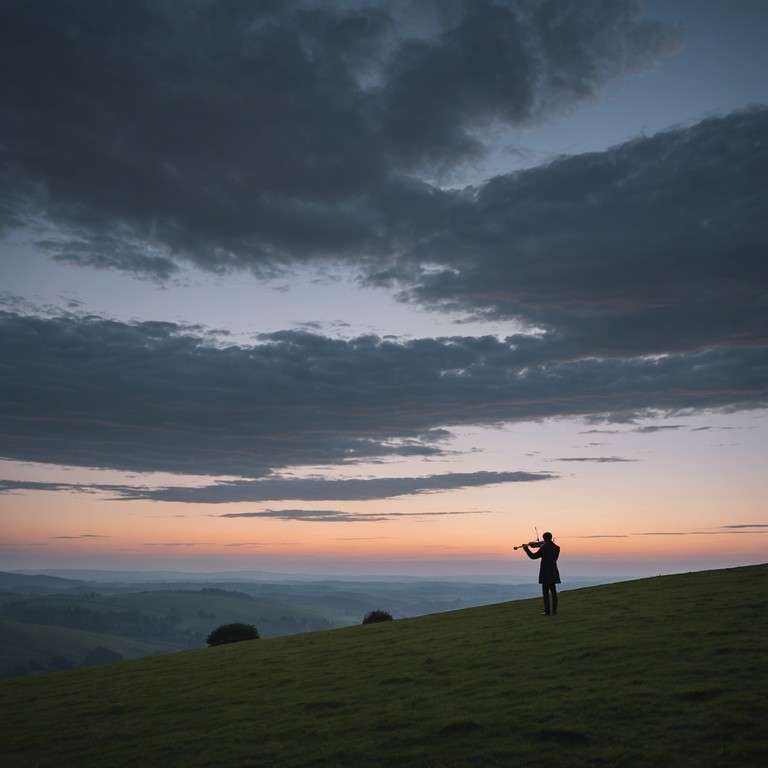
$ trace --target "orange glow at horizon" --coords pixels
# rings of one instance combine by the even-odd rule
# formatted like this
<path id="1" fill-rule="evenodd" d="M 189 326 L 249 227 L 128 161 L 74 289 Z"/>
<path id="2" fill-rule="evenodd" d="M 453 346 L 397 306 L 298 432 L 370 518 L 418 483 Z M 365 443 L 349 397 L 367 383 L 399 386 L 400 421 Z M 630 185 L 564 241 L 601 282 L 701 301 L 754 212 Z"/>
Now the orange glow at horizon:
<path id="1" fill-rule="evenodd" d="M 223 520 L 224 525 L 212 526 L 209 517 L 192 516 L 188 518 L 160 517 L 133 514 L 97 521 L 84 514 L 81 504 L 76 530 L 68 520 L 35 519 L 35 514 L 17 518 L 14 526 L 4 531 L 3 544 L 8 548 L 81 558 L 85 561 L 92 557 L 145 560 L 163 558 L 168 560 L 216 558 L 235 561 L 291 559 L 352 560 L 418 559 L 423 561 L 464 560 L 512 560 L 526 557 L 512 548 L 534 537 L 512 537 L 508 523 L 495 514 L 456 516 L 445 523 L 445 518 L 416 518 L 405 521 L 358 523 L 287 521 L 265 519 Z M 651 531 L 590 537 L 565 531 L 561 534 L 552 526 L 564 560 L 640 561 L 673 558 L 753 558 L 756 563 L 768 559 L 768 538 L 761 531 Z"/>
<path id="2" fill-rule="evenodd" d="M 494 563 L 497 570 L 531 568 L 523 553 L 512 549 L 549 529 L 563 549 L 564 574 L 568 563 L 607 563 L 618 572 L 632 563 L 679 562 L 682 571 L 686 562 L 768 562 L 768 523 L 763 502 L 768 493 L 762 462 L 765 413 L 757 419 L 722 415 L 719 427 L 739 434 L 740 447 L 720 447 L 708 431 L 675 430 L 655 444 L 653 435 L 611 435 L 611 448 L 590 448 L 595 453 L 620 454 L 629 458 L 614 463 L 570 463 L 545 456 L 567 457 L 588 450 L 577 445 L 596 438 L 583 436 L 583 423 L 529 424 L 460 437 L 461 471 L 500 471 L 512 468 L 556 474 L 552 480 L 455 488 L 446 491 L 358 501 L 284 501 L 210 504 L 115 499 L 108 491 L 87 490 L 89 482 L 152 484 L 148 478 L 101 477 L 97 470 L 83 470 L 84 491 L 24 491 L 0 494 L 0 552 L 5 568 L 52 567 L 62 562 L 88 569 L 90 562 L 121 564 L 121 568 L 159 567 L 160 563 L 203 569 L 211 561 L 217 570 L 263 568 L 280 571 L 282 562 L 422 562 L 427 564 Z M 368 477 L 439 475 L 456 470 L 449 455 L 445 460 L 355 467 L 353 472 Z M 76 482 L 80 469 L 52 469 L 52 482 Z M 296 518 L 313 511 L 348 518 L 322 521 Z M 7 473 L 32 471 L 45 478 L 46 467 L 9 467 Z M 317 468 L 315 474 L 343 475 L 353 470 Z M 164 478 L 155 484 L 184 484 L 185 478 Z M 482 437 L 483 451 L 472 449 Z"/>

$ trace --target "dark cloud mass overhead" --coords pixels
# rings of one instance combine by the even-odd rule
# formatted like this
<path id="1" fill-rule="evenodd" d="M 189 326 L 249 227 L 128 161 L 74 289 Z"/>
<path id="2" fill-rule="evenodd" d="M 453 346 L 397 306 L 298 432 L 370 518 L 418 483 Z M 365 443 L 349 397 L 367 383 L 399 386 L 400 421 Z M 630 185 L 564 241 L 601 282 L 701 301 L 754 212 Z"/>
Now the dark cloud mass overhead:
<path id="1" fill-rule="evenodd" d="M 167 280 L 191 265 L 216 273 L 243 270 L 264 275 L 322 260 L 350 265 L 367 284 L 395 291 L 403 302 L 495 320 L 515 320 L 528 331 L 503 338 L 458 336 L 397 341 L 367 335 L 345 340 L 292 330 L 265 335 L 254 346 L 215 344 L 202 329 L 165 322 L 123 322 L 85 315 L 44 317 L 12 311 L 0 315 L 0 455 L 9 459 L 131 470 L 267 478 L 284 468 L 444 454 L 451 428 L 560 417 L 611 416 L 619 421 L 641 411 L 760 408 L 768 401 L 768 107 L 758 106 L 456 189 L 437 182 L 484 155 L 483 128 L 531 127 L 597 98 L 605 87 L 655 66 L 681 46 L 680 29 L 643 18 L 635 0 L 452 0 L 446 3 L 171 0 L 0 0 L 0 232 L 42 232 L 37 247 L 58 261 Z M 353 487 L 337 485 L 295 499 L 342 499 Z M 207 488 L 231 500 L 242 486 Z"/>
<path id="2" fill-rule="evenodd" d="M 76 263 L 167 277 L 181 259 L 215 271 L 237 268 L 268 270 L 279 264 L 321 257 L 379 260 L 399 248 L 404 223 L 396 221 L 411 179 L 451 168 L 484 152 L 476 130 L 490 124 L 529 125 L 595 96 L 607 83 L 650 66 L 679 47 L 679 30 L 640 19 L 633 0 L 519 0 L 428 3 L 415 12 L 408 1 L 358 3 L 141 0 L 4 0 L 0 5 L 0 67 L 3 89 L 3 118 L 0 124 L 0 227 L 42 220 L 63 228 L 62 236 L 46 244 L 58 258 Z"/>
<path id="3" fill-rule="evenodd" d="M 767 400 L 768 354 L 765 348 L 735 347 L 670 355 L 660 358 L 566 360 L 536 366 L 529 337 L 457 337 L 396 342 L 369 336 L 344 341 L 293 330 L 267 335 L 259 345 L 218 347 L 184 327 L 156 322 L 129 324 L 95 318 L 42 318 L 0 313 L 0 455 L 15 459 L 135 470 L 261 477 L 286 466 L 352 462 L 384 456 L 440 456 L 450 427 L 652 409 L 754 407 Z"/>
<path id="4" fill-rule="evenodd" d="M 482 313 L 489 317 L 518 317 L 533 326 L 547 328 L 559 341 L 558 354 L 618 356 L 657 354 L 726 345 L 763 346 L 768 339 L 768 274 L 766 221 L 768 212 L 768 108 L 757 108 L 632 141 L 606 151 L 567 158 L 542 167 L 493 179 L 455 206 L 455 215 L 419 243 L 420 258 L 434 265 L 427 271 L 414 266 L 416 254 L 385 274 L 382 282 L 400 281 L 412 300 Z"/>

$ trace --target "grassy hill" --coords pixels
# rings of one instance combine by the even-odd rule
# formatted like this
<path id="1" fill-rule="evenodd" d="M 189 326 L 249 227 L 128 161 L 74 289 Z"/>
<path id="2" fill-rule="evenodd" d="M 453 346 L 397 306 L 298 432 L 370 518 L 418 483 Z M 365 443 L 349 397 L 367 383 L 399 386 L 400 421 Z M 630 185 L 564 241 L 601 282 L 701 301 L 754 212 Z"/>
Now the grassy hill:
<path id="1" fill-rule="evenodd" d="M 264 768 L 338 766 L 412 766 L 422 768 L 538 766 L 690 767 L 768 765 L 768 661 L 768 565 L 631 581 L 563 593 L 560 616 L 541 617 L 538 600 L 526 600 L 390 622 L 229 645 L 0 682 L 0 751 L 5 766 L 159 766 Z"/>
<path id="2" fill-rule="evenodd" d="M 146 641 L 141 639 L 81 631 L 64 628 L 21 623 L 0 621 L 0 678 L 12 677 L 16 666 L 22 664 L 41 670 L 47 669 L 53 658 L 68 660 L 74 666 L 80 665 L 91 651 L 99 647 L 108 649 L 126 659 L 139 658 L 160 653 L 168 653 L 178 650 L 177 646 L 156 640 Z"/>

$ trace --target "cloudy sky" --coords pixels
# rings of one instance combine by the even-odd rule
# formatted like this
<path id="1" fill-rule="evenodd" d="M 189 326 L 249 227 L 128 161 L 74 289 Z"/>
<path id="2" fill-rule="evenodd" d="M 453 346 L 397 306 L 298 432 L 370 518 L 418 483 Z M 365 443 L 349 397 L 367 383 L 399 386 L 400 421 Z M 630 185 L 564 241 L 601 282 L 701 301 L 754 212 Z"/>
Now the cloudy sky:
<path id="1" fill-rule="evenodd" d="M 0 504 L 2 568 L 256 569 L 326 573 L 531 574 L 533 566 L 511 548 L 549 528 L 563 548 L 563 575 L 651 574 L 767 561 L 768 245 L 768 4 L 759 0 L 454 0 L 0 0 Z"/>

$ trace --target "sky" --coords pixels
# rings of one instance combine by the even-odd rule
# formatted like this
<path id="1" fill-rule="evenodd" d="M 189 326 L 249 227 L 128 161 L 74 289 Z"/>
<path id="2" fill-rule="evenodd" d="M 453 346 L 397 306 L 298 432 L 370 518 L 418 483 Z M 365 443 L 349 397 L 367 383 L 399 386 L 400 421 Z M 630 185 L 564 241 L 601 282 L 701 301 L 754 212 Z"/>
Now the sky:
<path id="1" fill-rule="evenodd" d="M 536 566 L 512 548 L 549 529 L 560 546 L 562 578 L 651 575 L 768 562 L 768 266 L 768 5 L 761 0 L 333 0 L 55 0 L 0 0 L 0 570 L 109 569 L 447 576 L 507 574 L 535 580 Z"/>

